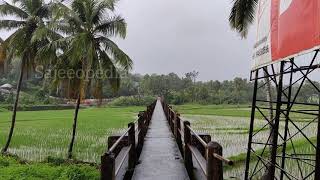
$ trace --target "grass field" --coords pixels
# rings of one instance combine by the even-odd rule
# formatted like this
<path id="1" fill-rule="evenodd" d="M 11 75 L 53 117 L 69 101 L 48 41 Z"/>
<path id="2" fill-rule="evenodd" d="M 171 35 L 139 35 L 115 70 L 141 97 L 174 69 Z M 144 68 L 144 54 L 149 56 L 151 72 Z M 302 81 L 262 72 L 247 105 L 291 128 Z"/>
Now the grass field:
<path id="1" fill-rule="evenodd" d="M 48 156 L 55 158 L 65 158 L 69 141 L 70 141 L 73 114 L 73 110 L 61 110 L 57 111 L 48 111 L 18 112 L 16 128 L 10 151 L 23 159 L 28 160 L 28 165 L 22 165 L 17 159 L 4 157 L 0 158 L 0 179 L 10 179 L 10 174 L 15 173 L 28 177 L 28 179 L 97 179 L 99 175 L 96 167 L 86 165 L 68 164 L 57 165 L 47 161 Z M 236 161 L 236 165 L 225 169 L 225 178 L 238 178 L 242 176 L 244 172 L 244 162 L 247 143 L 249 122 L 251 110 L 249 105 L 203 105 L 187 104 L 189 105 L 174 106 L 174 109 L 181 113 L 183 120 L 189 120 L 196 131 L 212 135 L 212 139 L 220 143 L 224 148 L 224 156 L 229 157 Z M 79 116 L 79 121 L 77 137 L 74 152 L 76 159 L 88 162 L 92 162 L 99 163 L 100 155 L 105 151 L 107 137 L 111 134 L 118 133 L 127 127 L 127 123 L 136 120 L 136 116 L 139 111 L 144 109 L 144 107 L 107 107 L 105 108 L 99 108 L 81 109 Z M 9 128 L 11 112 L 0 110 L 0 145 L 3 146 Z M 254 130 L 256 132 L 262 129 L 261 133 L 255 136 L 255 141 L 266 142 L 269 133 L 268 128 L 263 128 L 266 122 L 261 119 L 262 116 L 258 116 L 256 126 Z M 314 153 L 314 150 L 310 147 L 305 145 L 301 135 L 297 135 L 294 139 L 299 145 L 295 151 Z M 316 123 L 313 123 L 303 130 L 310 138 L 315 136 Z M 309 117 L 302 117 L 297 115 L 296 117 L 303 120 L 297 122 L 297 126 L 302 127 L 306 125 L 305 119 Z M 298 169 L 294 162 L 288 162 L 290 169 Z M 280 122 L 280 131 L 284 130 L 284 122 Z M 310 167 L 305 166 L 304 172 L 310 171 Z M 258 145 L 255 147 L 258 151 L 263 147 Z M 291 125 L 290 129 L 295 129 Z M 295 130 L 290 133 L 296 133 Z"/>
<path id="2" fill-rule="evenodd" d="M 32 161 L 43 161 L 47 156 L 60 157 L 66 157 L 67 148 L 70 140 L 73 120 L 73 110 L 60 110 L 58 111 L 38 111 L 18 112 L 15 131 L 9 151 L 24 159 Z M 128 122 L 134 121 L 138 112 L 144 109 L 144 107 L 129 107 L 125 108 L 109 107 L 104 108 L 99 108 L 81 109 L 79 115 L 78 128 L 74 150 L 74 154 L 77 159 L 90 162 L 98 162 L 100 156 L 106 148 L 106 143 L 107 137 L 111 134 L 116 133 L 127 127 Z M 8 133 L 10 122 L 11 112 L 0 112 L 0 146 L 3 146 Z"/>
<path id="3" fill-rule="evenodd" d="M 225 167 L 225 178 L 236 179 L 243 179 L 245 161 L 249 130 L 251 109 L 246 105 L 235 106 L 233 105 L 210 105 L 206 106 L 202 105 L 196 105 L 188 104 L 190 105 L 175 106 L 174 108 L 182 115 L 182 119 L 190 121 L 192 126 L 197 132 L 210 134 L 213 140 L 218 142 L 222 145 L 224 156 L 236 160 L 235 167 Z M 288 153 L 302 153 L 314 154 L 315 150 L 304 138 L 292 124 L 289 124 L 290 134 L 296 134 L 292 140 L 295 145 L 295 149 L 291 145 L 289 141 L 288 145 Z M 308 125 L 309 122 L 312 116 L 297 114 L 292 113 L 290 117 L 295 119 L 295 125 L 302 129 L 304 134 L 309 137 L 315 137 L 316 133 L 317 125 L 316 121 Z M 265 120 L 264 121 L 261 115 L 257 115 L 257 120 L 256 118 L 254 133 L 261 131 L 255 135 L 253 141 L 256 142 L 267 142 L 269 134 L 269 130 Z M 295 177 L 299 177 L 299 166 L 295 160 L 287 160 L 287 169 L 295 175 Z M 310 173 L 312 169 L 312 165 L 304 164 L 299 163 L 304 174 Z M 262 152 L 263 145 L 254 145 L 253 148 L 258 152 Z M 285 125 L 284 121 L 281 121 L 279 131 L 283 135 Z M 267 156 L 269 152 L 265 152 L 262 156 Z M 283 143 L 280 139 L 278 143 Z M 253 165 L 258 161 L 253 161 Z M 314 142 L 315 144 L 315 138 L 312 138 Z M 294 108 L 298 109 L 301 107 L 296 107 Z M 311 157 L 303 157 L 307 159 Z M 258 176 L 263 175 L 259 173 Z"/>
<path id="4" fill-rule="evenodd" d="M 174 106 L 174 109 L 181 114 L 184 115 L 188 114 L 188 115 L 192 114 L 197 115 L 209 115 L 224 116 L 243 117 L 250 117 L 250 113 L 251 109 L 249 105 L 207 105 L 191 104 L 188 104 L 184 105 Z"/>

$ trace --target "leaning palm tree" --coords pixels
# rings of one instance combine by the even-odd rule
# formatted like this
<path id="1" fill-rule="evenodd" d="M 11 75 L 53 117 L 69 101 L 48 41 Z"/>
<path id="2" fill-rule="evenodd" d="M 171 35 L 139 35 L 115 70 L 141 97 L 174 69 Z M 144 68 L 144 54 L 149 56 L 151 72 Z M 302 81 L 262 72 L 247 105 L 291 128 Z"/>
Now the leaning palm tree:
<path id="1" fill-rule="evenodd" d="M 257 5 L 259 0 L 235 0 L 229 17 L 229 21 L 231 28 L 235 30 L 244 38 L 247 36 L 250 25 L 254 22 L 255 18 L 255 13 Z M 270 79 L 268 76 L 268 69 L 269 68 L 265 67 L 263 68 L 265 77 L 264 79 L 266 86 L 265 90 L 266 94 L 266 98 L 269 103 L 268 102 L 269 109 L 270 133 L 269 144 L 274 144 L 272 141 L 275 135 L 272 127 L 274 115 L 273 114 L 272 93 Z M 267 169 L 264 175 L 263 174 L 263 179 L 268 178 L 270 173 L 269 170 L 271 168 L 267 168 Z M 269 166 L 271 166 L 270 163 Z"/>
<path id="2" fill-rule="evenodd" d="M 50 5 L 43 0 L 12 0 L 13 5 L 5 1 L 4 0 L 0 6 L 0 15 L 5 18 L 0 20 L 0 30 L 4 29 L 10 31 L 15 30 L 13 34 L 7 39 L 3 42 L 2 46 L 6 51 L 6 57 L 19 58 L 21 63 L 20 68 L 20 73 L 19 78 L 17 84 L 16 96 L 15 101 L 13 107 L 13 111 L 12 115 L 11 126 L 7 140 L 6 144 L 2 150 L 2 153 L 6 153 L 8 149 L 13 135 L 16 119 L 16 115 L 19 98 L 23 77 L 27 74 L 28 70 L 32 68 L 35 64 L 35 59 L 34 59 L 38 46 L 43 42 L 31 42 L 31 38 L 38 27 L 44 24 L 46 20 L 48 20 L 50 16 Z M 8 61 L 12 58 L 7 58 Z"/>
<path id="3" fill-rule="evenodd" d="M 74 70 L 78 71 L 77 77 L 69 78 L 73 86 L 72 90 L 76 101 L 73 123 L 72 134 L 71 140 L 68 151 L 68 158 L 72 158 L 72 153 L 76 134 L 79 110 L 81 99 L 85 97 L 85 92 L 89 83 L 95 88 L 94 95 L 101 97 L 102 82 L 107 79 L 112 86 L 114 90 L 118 89 L 120 82 L 120 70 L 129 71 L 132 67 L 132 60 L 109 38 L 116 37 L 125 38 L 126 34 L 126 25 L 125 21 L 122 17 L 113 15 L 115 0 L 72 0 L 70 8 L 62 3 L 55 8 L 55 22 L 50 25 L 53 29 L 66 35 L 64 38 L 55 41 L 44 47 L 40 56 L 53 54 L 53 56 L 57 55 L 57 49 L 64 53 L 57 59 L 64 60 L 68 60 L 65 67 L 69 67 Z M 105 72 L 103 77 L 94 76 L 94 79 L 87 76 L 89 72 L 96 74 L 101 72 Z M 66 79 L 59 77 L 60 80 Z"/>

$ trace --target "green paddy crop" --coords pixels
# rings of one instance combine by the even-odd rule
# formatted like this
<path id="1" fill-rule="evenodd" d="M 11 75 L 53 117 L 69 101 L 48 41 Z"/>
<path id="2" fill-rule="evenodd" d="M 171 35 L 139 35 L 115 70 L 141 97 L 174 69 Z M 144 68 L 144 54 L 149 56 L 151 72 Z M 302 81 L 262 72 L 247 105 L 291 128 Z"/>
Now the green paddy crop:
<path id="1" fill-rule="evenodd" d="M 243 179 L 247 146 L 250 121 L 250 109 L 245 107 L 228 105 L 224 106 L 215 106 L 213 105 L 201 108 L 191 105 L 186 105 L 175 107 L 182 115 L 182 119 L 190 121 L 192 126 L 197 132 L 211 135 L 212 140 L 219 142 L 223 148 L 223 153 L 225 157 L 228 157 L 235 161 L 235 166 L 225 168 L 225 178 L 230 179 Z M 295 124 L 289 123 L 290 134 L 293 135 L 292 141 L 288 141 L 287 149 L 287 153 L 297 153 L 314 154 L 315 150 L 295 127 L 298 126 L 307 137 L 315 137 L 317 133 L 317 125 L 316 121 L 311 122 L 311 116 L 302 115 L 293 113 L 291 117 L 293 118 Z M 254 137 L 253 142 L 267 142 L 269 134 L 269 127 L 265 125 L 268 122 L 258 115 L 255 121 Z M 304 164 L 300 164 L 300 167 L 295 160 L 288 160 L 286 162 L 286 169 L 296 177 L 300 176 L 299 171 L 299 167 L 304 174 L 308 174 L 313 170 L 312 165 Z M 279 131 L 283 136 L 285 124 L 284 119 L 281 119 L 279 129 Z M 252 145 L 256 152 L 261 152 L 264 146 L 260 144 Z M 268 150 L 266 150 L 263 156 L 268 157 Z M 252 165 L 256 163 L 256 159 L 252 159 Z M 281 144 L 283 140 L 279 139 L 279 144 Z M 295 144 L 295 148 L 292 147 L 291 143 Z M 315 138 L 310 138 L 314 140 L 315 142 Z M 262 175 L 261 172 L 258 177 Z"/>
<path id="2" fill-rule="evenodd" d="M 49 156 L 65 158 L 66 157 L 67 147 L 71 137 L 72 124 L 73 120 L 73 110 L 58 110 L 56 111 L 26 111 L 18 112 L 16 126 L 12 143 L 10 147 L 9 152 L 17 155 L 21 158 L 31 161 L 42 161 Z M 76 159 L 91 162 L 99 162 L 100 155 L 105 151 L 106 147 L 107 137 L 112 134 L 116 134 L 125 128 L 129 122 L 136 120 L 138 111 L 145 109 L 143 107 L 108 107 L 104 108 L 96 108 L 80 109 L 79 122 L 74 152 Z M 11 112 L 0 112 L 0 146 L 3 146 L 9 129 Z"/>

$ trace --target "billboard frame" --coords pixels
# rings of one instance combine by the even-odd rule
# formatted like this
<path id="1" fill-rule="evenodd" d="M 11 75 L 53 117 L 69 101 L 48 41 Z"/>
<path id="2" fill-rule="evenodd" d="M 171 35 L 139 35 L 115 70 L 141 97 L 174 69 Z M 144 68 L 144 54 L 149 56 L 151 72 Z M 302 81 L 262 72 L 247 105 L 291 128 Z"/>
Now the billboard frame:
<path id="1" fill-rule="evenodd" d="M 316 86 L 310 78 L 309 75 L 320 68 L 320 64 L 315 64 L 315 61 L 319 54 L 319 49 L 314 51 L 314 55 L 307 65 L 303 66 L 298 66 L 295 62 L 294 57 L 287 60 L 280 61 L 280 72 L 275 71 L 275 63 L 252 70 L 250 74 L 250 80 L 254 82 L 253 100 L 252 102 L 248 144 L 247 151 L 245 175 L 244 179 L 254 179 L 258 173 L 264 170 L 263 174 L 265 179 L 278 179 L 282 180 L 285 176 L 288 179 L 305 179 L 314 175 L 314 179 L 320 180 L 320 88 Z M 299 154 L 295 151 L 289 156 L 287 148 L 289 144 L 294 148 L 295 146 L 292 139 L 299 133 L 311 147 L 315 148 L 315 154 L 309 156 L 313 158 L 305 158 L 306 154 Z M 303 86 L 307 81 L 315 88 L 318 93 L 318 103 L 297 102 L 297 98 Z M 259 91 L 265 87 L 268 82 L 272 83 L 276 89 L 276 99 L 266 100 L 260 99 L 257 95 Z M 296 125 L 297 121 L 289 115 L 293 113 L 305 114 L 316 117 L 301 128 Z M 311 138 L 302 131 L 313 123 L 317 123 L 317 134 L 316 145 L 314 145 Z M 299 171 L 301 177 L 297 178 L 288 170 L 286 162 L 290 160 L 296 161 Z M 253 137 L 262 132 L 266 127 L 270 127 L 270 131 L 268 139 L 263 142 L 257 142 L 253 140 Z M 257 113 L 264 118 L 262 119 L 266 121 L 266 125 L 257 131 L 255 130 L 256 124 L 255 122 Z M 310 173 L 304 174 L 301 169 L 301 163 L 314 167 Z M 275 115 L 271 120 L 263 111 L 273 111 Z M 252 147 L 258 144 L 264 147 L 259 153 Z M 279 128 L 280 120 L 284 118 L 284 130 Z M 295 111 L 292 107 L 298 105 L 304 108 Z M 289 130 L 293 128 L 298 132 L 292 136 Z M 266 106 L 266 102 L 275 105 L 271 107 Z M 298 85 L 298 89 L 293 91 L 294 85 Z M 292 78 L 296 73 L 300 75 L 296 78 Z M 270 148 L 267 157 L 264 153 L 268 152 L 267 148 Z M 251 158 L 257 159 L 252 163 Z M 290 84 L 285 85 L 284 81 Z M 268 81 L 261 83 L 262 80 Z"/>

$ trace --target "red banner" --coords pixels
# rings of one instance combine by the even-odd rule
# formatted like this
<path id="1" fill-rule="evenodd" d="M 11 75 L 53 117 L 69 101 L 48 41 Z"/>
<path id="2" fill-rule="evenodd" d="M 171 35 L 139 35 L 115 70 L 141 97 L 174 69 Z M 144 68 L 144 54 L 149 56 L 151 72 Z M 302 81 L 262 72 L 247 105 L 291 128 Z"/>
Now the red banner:
<path id="1" fill-rule="evenodd" d="M 258 8 L 258 18 L 257 42 L 255 46 L 254 63 L 254 68 L 256 68 L 267 65 L 276 61 L 280 61 L 306 53 L 318 48 L 320 44 L 320 0 L 260 0 Z M 270 28 L 268 32 L 262 29 L 264 28 Z M 261 38 L 265 38 L 266 40 L 262 42 Z"/>

